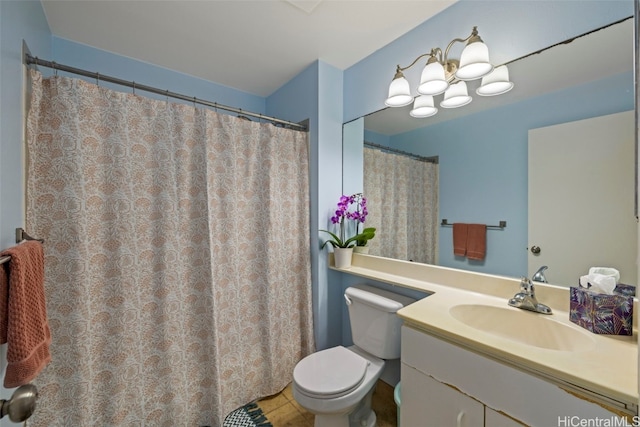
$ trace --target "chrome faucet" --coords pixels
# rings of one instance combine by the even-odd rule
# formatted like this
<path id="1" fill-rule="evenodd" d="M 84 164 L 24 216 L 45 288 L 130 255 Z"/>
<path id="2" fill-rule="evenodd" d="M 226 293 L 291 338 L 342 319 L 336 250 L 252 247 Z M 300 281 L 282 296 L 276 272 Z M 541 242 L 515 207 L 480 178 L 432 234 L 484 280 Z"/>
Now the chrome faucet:
<path id="1" fill-rule="evenodd" d="M 544 274 L 545 270 L 549 268 L 546 265 L 541 267 L 536 271 L 532 277 L 532 280 L 535 281 L 540 282 L 547 283 L 547 280 Z"/>
<path id="2" fill-rule="evenodd" d="M 552 314 L 551 308 L 543 304 L 538 302 L 535 296 L 535 289 L 533 284 L 530 279 L 522 276 L 520 286 L 520 291 L 512 298 L 508 302 L 509 305 L 514 307 L 531 311 L 543 314 Z"/>

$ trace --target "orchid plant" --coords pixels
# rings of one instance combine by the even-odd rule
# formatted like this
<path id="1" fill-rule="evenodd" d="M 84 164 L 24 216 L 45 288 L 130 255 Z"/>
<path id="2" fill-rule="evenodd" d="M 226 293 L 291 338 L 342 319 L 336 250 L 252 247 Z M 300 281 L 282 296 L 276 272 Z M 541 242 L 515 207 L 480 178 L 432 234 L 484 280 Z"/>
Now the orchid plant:
<path id="1" fill-rule="evenodd" d="M 355 246 L 365 246 L 369 240 L 375 237 L 375 233 L 376 229 L 372 227 L 364 228 L 360 233 L 360 224 L 363 224 L 368 214 L 366 199 L 361 192 L 350 196 L 342 195 L 337 205 L 337 209 L 331 219 L 331 223 L 339 225 L 339 235 L 327 230 L 319 230 L 328 234 L 332 237 L 321 245 L 323 249 L 325 245 L 329 244 L 336 248 L 349 248 Z M 345 238 L 347 220 L 353 220 L 356 224 L 355 235 L 349 238 Z"/>

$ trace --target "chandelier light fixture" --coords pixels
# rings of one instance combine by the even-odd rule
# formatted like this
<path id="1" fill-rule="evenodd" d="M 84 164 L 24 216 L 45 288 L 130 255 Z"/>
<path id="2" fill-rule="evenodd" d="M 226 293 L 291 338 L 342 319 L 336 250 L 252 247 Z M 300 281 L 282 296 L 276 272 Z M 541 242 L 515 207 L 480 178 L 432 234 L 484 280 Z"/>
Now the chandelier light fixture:
<path id="1" fill-rule="evenodd" d="M 413 117 L 423 118 L 435 115 L 438 111 L 434 103 L 434 96 L 444 93 L 444 97 L 439 105 L 443 108 L 457 108 L 468 104 L 472 101 L 472 97 L 468 95 L 467 82 L 482 78 L 481 84 L 475 92 L 481 96 L 491 96 L 503 94 L 512 89 L 514 85 L 509 79 L 509 74 L 506 65 L 495 67 L 490 63 L 488 49 L 478 34 L 477 27 L 473 27 L 471 35 L 464 39 L 457 38 L 451 41 L 443 53 L 439 47 L 431 49 L 430 53 L 426 53 L 419 56 L 407 67 L 397 66 L 396 73 L 389 87 L 388 98 L 384 101 L 388 107 L 401 107 L 413 103 L 413 107 L 409 114 Z M 429 57 L 422 72 L 419 84 L 417 88 L 418 96 L 414 97 L 411 93 L 409 82 L 402 73 L 413 66 L 422 58 Z M 459 60 L 449 58 L 449 51 L 455 42 L 466 43 Z"/>

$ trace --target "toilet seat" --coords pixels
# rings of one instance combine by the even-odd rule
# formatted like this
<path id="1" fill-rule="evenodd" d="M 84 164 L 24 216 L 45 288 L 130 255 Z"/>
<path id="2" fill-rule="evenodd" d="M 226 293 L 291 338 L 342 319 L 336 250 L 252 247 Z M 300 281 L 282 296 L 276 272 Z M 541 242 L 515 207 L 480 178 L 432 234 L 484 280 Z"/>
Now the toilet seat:
<path id="1" fill-rule="evenodd" d="M 296 365 L 293 375 L 295 383 L 300 392 L 310 397 L 321 399 L 329 399 L 343 396 L 354 390 L 363 382 L 369 362 L 364 358 L 342 346 L 338 346 L 308 355 Z"/>

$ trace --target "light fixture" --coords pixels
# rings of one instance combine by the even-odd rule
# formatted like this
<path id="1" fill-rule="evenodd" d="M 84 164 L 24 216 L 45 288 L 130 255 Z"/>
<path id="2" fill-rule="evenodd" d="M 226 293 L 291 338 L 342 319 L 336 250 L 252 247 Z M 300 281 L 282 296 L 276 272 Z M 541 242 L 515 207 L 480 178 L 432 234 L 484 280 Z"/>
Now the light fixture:
<path id="1" fill-rule="evenodd" d="M 514 84 L 509 79 L 509 73 L 505 64 L 501 66 L 497 67 L 488 75 L 482 78 L 481 86 L 476 91 L 477 94 L 483 96 L 490 96 L 499 95 L 507 92 L 513 88 Z"/>
<path id="2" fill-rule="evenodd" d="M 465 81 L 460 81 L 450 85 L 449 89 L 445 92 L 443 101 L 440 104 L 441 107 L 446 108 L 457 108 L 468 104 L 472 101 L 472 97 L 468 95 L 467 85 Z"/>
<path id="3" fill-rule="evenodd" d="M 388 97 L 385 102 L 386 105 L 392 107 L 401 107 L 409 104 L 414 100 L 410 93 L 410 87 L 409 83 L 404 76 L 402 72 L 399 68 L 389 87 Z"/>
<path id="4" fill-rule="evenodd" d="M 436 114 L 438 110 L 434 106 L 433 96 L 444 94 L 444 99 L 439 105 L 444 108 L 456 108 L 469 104 L 472 99 L 468 94 L 466 81 L 472 81 L 482 78 L 481 86 L 475 91 L 480 96 L 491 96 L 506 93 L 513 87 L 513 83 L 509 81 L 509 76 L 506 64 L 495 68 L 489 61 L 488 49 L 478 34 L 477 27 L 473 27 L 471 34 L 465 39 L 456 38 L 450 42 L 444 52 L 439 48 L 434 48 L 428 53 L 418 56 L 411 64 L 406 67 L 397 66 L 396 73 L 389 87 L 388 96 L 384 103 L 390 107 L 399 107 L 408 105 L 414 102 L 410 115 L 414 117 L 424 118 Z M 421 75 L 420 82 L 417 88 L 418 96 L 412 95 L 409 83 L 402 72 L 412 67 L 422 58 L 429 56 Z M 459 60 L 449 58 L 449 51 L 456 42 L 466 43 Z"/>
<path id="5" fill-rule="evenodd" d="M 433 96 L 427 95 L 421 95 L 415 98 L 413 108 L 410 112 L 410 116 L 417 118 L 424 118 L 429 117 L 435 115 L 438 111 L 434 104 Z"/>

